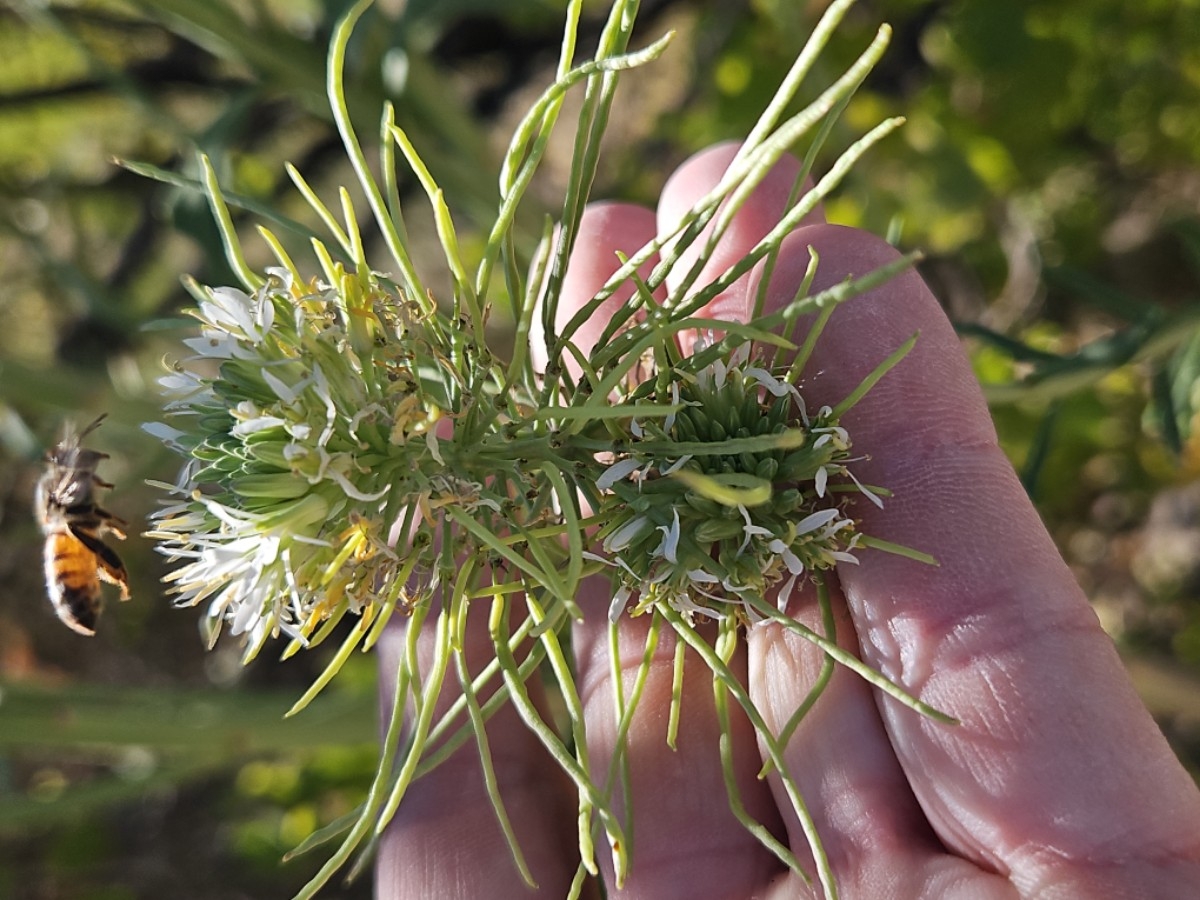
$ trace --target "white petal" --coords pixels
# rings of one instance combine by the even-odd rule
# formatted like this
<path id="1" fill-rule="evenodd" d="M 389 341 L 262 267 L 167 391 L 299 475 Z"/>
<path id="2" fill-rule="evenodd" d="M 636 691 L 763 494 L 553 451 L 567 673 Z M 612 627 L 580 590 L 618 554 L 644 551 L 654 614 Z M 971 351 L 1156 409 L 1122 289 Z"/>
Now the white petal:
<path id="1" fill-rule="evenodd" d="M 760 367 L 747 367 L 744 371 L 745 376 L 764 389 L 773 396 L 780 397 L 791 394 L 801 406 L 802 402 L 798 389 L 792 384 L 781 380 L 772 375 L 769 371 Z"/>
<path id="2" fill-rule="evenodd" d="M 786 608 L 797 580 L 798 574 L 792 574 L 784 583 L 777 596 L 777 606 L 780 612 L 786 613 Z"/>
<path id="3" fill-rule="evenodd" d="M 628 457 L 609 466 L 596 482 L 597 490 L 606 490 L 610 488 L 617 482 L 626 478 L 639 467 L 640 461 L 633 457 Z"/>
<path id="4" fill-rule="evenodd" d="M 142 424 L 141 429 L 145 432 L 168 444 L 175 444 L 180 436 L 184 436 L 185 432 L 176 429 L 163 423 L 155 422 L 151 422 Z"/>
<path id="5" fill-rule="evenodd" d="M 603 547 L 606 552 L 620 551 L 628 547 L 631 542 L 641 534 L 648 522 L 645 518 L 640 516 L 633 519 L 611 534 L 604 540 Z"/>
<path id="6" fill-rule="evenodd" d="M 797 535 L 802 535 L 816 530 L 823 527 L 838 517 L 840 511 L 835 508 L 820 510 L 811 514 L 803 519 L 795 525 Z"/>
<path id="7" fill-rule="evenodd" d="M 232 428 L 230 433 L 235 436 L 245 436 L 287 424 L 284 419 L 273 416 L 258 416 L 238 423 Z"/>
<path id="8" fill-rule="evenodd" d="M 305 386 L 304 381 L 295 388 L 289 386 L 276 376 L 271 373 L 268 369 L 264 368 L 261 373 L 264 380 L 280 400 L 289 405 L 295 401 L 299 393 Z"/>
<path id="9" fill-rule="evenodd" d="M 328 470 L 328 474 L 342 489 L 345 494 L 353 499 L 364 501 L 374 501 L 382 498 L 388 491 L 387 486 L 372 494 L 368 494 L 358 490 L 345 476 L 334 468 L 330 467 Z"/>
<path id="10" fill-rule="evenodd" d="M 789 549 L 785 549 L 781 556 L 790 574 L 794 576 L 798 576 L 804 572 L 804 566 L 801 560 Z"/>
<path id="11" fill-rule="evenodd" d="M 658 530 L 663 531 L 664 537 L 658 550 L 669 563 L 677 563 L 677 550 L 681 531 L 678 510 L 673 510 L 673 520 L 671 526 L 658 526 Z"/>
<path id="12" fill-rule="evenodd" d="M 626 608 L 631 595 L 631 590 L 625 586 L 621 586 L 615 592 L 610 604 L 609 613 L 610 622 L 616 622 Z"/>
<path id="13" fill-rule="evenodd" d="M 859 491 L 878 507 L 882 509 L 884 505 L 882 499 L 876 495 L 860 482 L 848 468 L 844 468 L 845 472 L 855 484 Z"/>

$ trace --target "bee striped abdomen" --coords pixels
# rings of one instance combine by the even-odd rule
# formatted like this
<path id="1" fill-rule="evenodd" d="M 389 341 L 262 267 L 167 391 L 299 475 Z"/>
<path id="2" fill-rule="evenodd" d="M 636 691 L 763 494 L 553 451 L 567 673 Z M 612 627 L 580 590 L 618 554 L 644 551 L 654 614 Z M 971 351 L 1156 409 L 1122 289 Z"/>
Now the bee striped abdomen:
<path id="1" fill-rule="evenodd" d="M 94 634 L 102 603 L 96 555 L 68 531 L 48 535 L 45 546 L 45 571 L 49 598 L 58 617 L 74 631 L 89 636 Z"/>

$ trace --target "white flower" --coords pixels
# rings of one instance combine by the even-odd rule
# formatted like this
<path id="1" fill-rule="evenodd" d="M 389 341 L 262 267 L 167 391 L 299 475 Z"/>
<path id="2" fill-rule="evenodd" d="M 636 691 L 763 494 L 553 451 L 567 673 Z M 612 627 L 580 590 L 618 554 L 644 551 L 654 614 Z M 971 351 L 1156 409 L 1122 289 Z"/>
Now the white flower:
<path id="1" fill-rule="evenodd" d="M 768 549 L 773 553 L 779 556 L 784 563 L 789 573 L 793 576 L 798 576 L 803 573 L 805 568 L 803 563 L 789 547 L 785 544 L 783 540 L 777 538 L 768 543 Z"/>
<path id="2" fill-rule="evenodd" d="M 743 369 L 744 376 L 776 398 L 790 394 L 799 408 L 803 411 L 804 403 L 799 391 L 794 384 L 775 378 L 770 372 L 760 367 L 748 366 Z"/>
<path id="3" fill-rule="evenodd" d="M 196 405 L 206 397 L 212 397 L 212 390 L 208 383 L 195 374 L 179 367 L 174 367 L 170 373 L 158 379 L 158 384 L 168 399 L 164 406 L 165 411 L 171 411 Z"/>
<path id="4" fill-rule="evenodd" d="M 285 425 L 287 421 L 277 416 L 262 415 L 247 418 L 240 422 L 231 429 L 231 435 L 242 437 Z"/>
<path id="5" fill-rule="evenodd" d="M 233 337 L 255 344 L 261 343 L 274 322 L 274 306 L 265 290 L 258 292 L 252 297 L 239 289 L 231 287 L 218 287 L 209 291 L 209 298 L 200 302 L 199 317 L 212 327 Z"/>
<path id="6" fill-rule="evenodd" d="M 772 534 L 771 530 L 765 527 L 754 524 L 747 508 L 743 505 L 739 504 L 738 509 L 742 516 L 744 521 L 743 533 L 744 537 L 742 543 L 739 548 L 737 555 L 741 556 L 745 551 L 754 537 L 759 536 L 768 536 Z"/>
<path id="7" fill-rule="evenodd" d="M 676 508 L 673 512 L 673 520 L 670 526 L 658 526 L 658 530 L 663 532 L 663 537 L 657 549 L 654 551 L 655 555 L 661 556 L 674 565 L 677 561 L 677 552 L 680 535 L 680 521 L 678 512 Z"/>

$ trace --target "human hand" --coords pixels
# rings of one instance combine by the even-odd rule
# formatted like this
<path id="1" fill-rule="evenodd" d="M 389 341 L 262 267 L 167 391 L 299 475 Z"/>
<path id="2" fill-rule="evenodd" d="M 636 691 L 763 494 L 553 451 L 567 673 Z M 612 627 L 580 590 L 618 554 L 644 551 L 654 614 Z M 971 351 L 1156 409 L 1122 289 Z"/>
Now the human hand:
<path id="1" fill-rule="evenodd" d="M 881 510 L 860 501 L 853 511 L 865 533 L 931 553 L 938 567 L 867 549 L 837 573 L 833 599 L 840 643 L 913 695 L 961 720 L 956 727 L 935 722 L 880 694 L 841 666 L 785 748 L 784 761 L 812 812 L 844 898 L 1186 897 L 1200 887 L 1200 795 L 1135 694 L 1117 655 L 997 445 L 991 420 L 955 334 L 920 277 L 909 271 L 838 309 L 818 342 L 801 387 L 810 409 L 840 401 L 888 354 L 919 330 L 916 348 L 842 418 L 860 454 L 855 475 L 894 492 Z M 620 891 L 606 872 L 609 897 L 813 897 L 814 891 L 759 844 L 730 813 L 718 753 L 719 731 L 707 669 L 694 659 L 685 678 L 681 729 L 675 751 L 665 741 L 673 646 L 664 638 L 628 738 L 634 818 L 631 873 Z M 413 785 L 379 845 L 377 897 L 516 897 L 525 893 L 487 797 L 475 748 L 469 746 Z M 577 864 L 574 799 L 559 772 L 513 710 L 505 709 L 490 722 L 487 733 L 506 805 L 543 896 L 564 896 Z M 736 666 L 769 727 L 778 731 L 805 697 L 821 666 L 822 652 L 772 624 L 749 628 Z M 871 234 L 824 224 L 814 215 L 784 242 L 768 291 L 768 309 L 792 300 L 814 247 L 821 256 L 814 291 L 894 260 L 896 251 Z M 588 300 L 619 264 L 614 252 L 632 253 L 656 233 L 655 213 L 623 204 L 603 204 L 585 214 L 563 294 L 561 320 Z M 616 739 L 607 637 L 608 581 L 589 581 L 580 600 L 587 618 L 575 627 L 575 653 L 594 769 L 603 772 Z M 809 864 L 806 840 L 777 778 L 755 779 L 762 762 L 749 722 L 735 718 L 733 754 L 744 805 Z M 741 257 L 778 218 L 797 168 L 784 161 L 747 203 L 705 267 L 710 278 Z M 686 162 L 663 191 L 657 220 L 669 225 L 718 179 L 736 148 L 720 145 Z M 745 278 L 708 309 L 713 318 L 746 319 L 754 288 Z M 622 662 L 629 679 L 640 662 L 645 621 L 621 621 Z M 812 598 L 797 593 L 787 612 L 816 630 L 821 626 Z M 607 321 L 608 305 L 576 337 L 585 350 Z M 400 640 L 393 634 L 382 648 L 384 672 L 394 671 Z M 467 638 L 490 653 L 485 623 L 476 621 Z"/>

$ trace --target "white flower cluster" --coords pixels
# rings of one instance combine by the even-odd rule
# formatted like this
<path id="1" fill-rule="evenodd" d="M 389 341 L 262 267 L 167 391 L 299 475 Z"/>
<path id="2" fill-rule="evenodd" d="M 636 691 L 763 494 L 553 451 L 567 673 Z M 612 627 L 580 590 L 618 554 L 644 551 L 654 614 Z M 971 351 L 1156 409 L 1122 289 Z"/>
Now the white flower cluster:
<path id="1" fill-rule="evenodd" d="M 194 314 L 202 322 L 201 334 L 184 342 L 195 354 L 161 380 L 172 425 L 152 424 L 146 428 L 187 458 L 175 485 L 162 485 L 176 498 L 154 516 L 150 535 L 169 559 L 183 562 L 167 576 L 177 605 L 208 603 L 207 632 L 214 641 L 225 622 L 234 634 L 247 634 L 252 652 L 278 632 L 304 642 L 321 621 L 340 610 L 359 613 L 395 587 L 388 584 L 401 564 L 387 542 L 384 502 L 400 469 L 419 489 L 422 466 L 436 472 L 439 453 L 431 427 L 417 428 L 408 398 L 393 386 L 418 381 L 397 357 L 378 357 L 355 347 L 347 326 L 350 315 L 368 319 L 378 329 L 397 326 L 368 304 L 347 312 L 343 295 L 326 285 L 299 286 L 285 271 L 275 270 L 253 295 L 230 287 L 210 290 Z M 406 440 L 419 431 L 421 440 Z"/>

